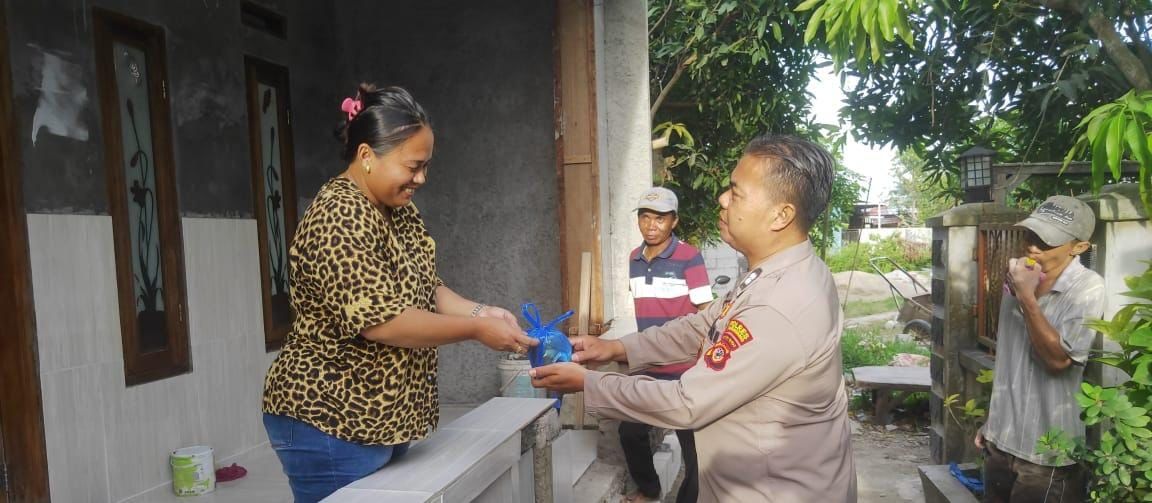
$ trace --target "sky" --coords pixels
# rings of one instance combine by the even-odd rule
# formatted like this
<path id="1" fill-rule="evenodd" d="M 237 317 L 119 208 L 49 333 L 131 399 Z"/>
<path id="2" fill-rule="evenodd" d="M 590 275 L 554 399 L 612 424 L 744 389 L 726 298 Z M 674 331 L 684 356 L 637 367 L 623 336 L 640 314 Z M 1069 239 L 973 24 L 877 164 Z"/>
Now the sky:
<path id="1" fill-rule="evenodd" d="M 849 169 L 863 175 L 862 184 L 867 191 L 871 179 L 871 193 L 861 198 L 866 198 L 869 203 L 883 202 L 894 185 L 890 171 L 897 153 L 891 148 L 876 149 L 859 143 L 850 136 L 845 146 L 843 158 L 844 165 Z M 816 122 L 837 125 L 839 108 L 843 105 L 844 96 L 839 87 L 839 79 L 832 73 L 831 66 L 818 69 L 815 79 L 809 82 L 808 90 L 813 96 L 811 114 Z M 846 129 L 851 130 L 850 125 L 846 125 Z"/>

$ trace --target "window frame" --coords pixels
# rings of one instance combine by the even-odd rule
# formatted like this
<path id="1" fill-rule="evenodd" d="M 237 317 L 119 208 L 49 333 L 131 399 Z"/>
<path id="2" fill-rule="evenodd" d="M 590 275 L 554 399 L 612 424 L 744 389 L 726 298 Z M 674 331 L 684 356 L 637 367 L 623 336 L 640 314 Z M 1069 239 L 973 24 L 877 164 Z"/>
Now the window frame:
<path id="1" fill-rule="evenodd" d="M 290 309 L 288 323 L 276 324 L 271 284 L 272 273 L 269 258 L 268 214 L 264 191 L 263 133 L 260 122 L 261 108 L 259 83 L 276 89 L 277 123 L 281 174 L 282 205 L 284 220 L 284 258 L 288 258 L 288 248 L 291 244 L 298 221 L 294 164 L 294 147 L 292 139 L 289 75 L 288 68 L 245 54 L 245 81 L 249 131 L 251 177 L 254 213 L 257 220 L 265 346 L 266 351 L 274 351 L 282 348 L 295 316 Z M 288 264 L 287 259 L 284 265 L 286 275 Z"/>
<path id="2" fill-rule="evenodd" d="M 109 200 L 109 213 L 112 218 L 119 310 L 126 385 L 130 386 L 154 381 L 190 372 L 192 368 L 189 345 L 181 220 L 175 184 L 175 170 L 167 80 L 166 36 L 163 28 L 101 8 L 93 8 L 94 49 L 104 147 L 104 162 Z M 133 277 L 131 230 L 128 209 L 128 196 L 121 133 L 122 122 L 113 53 L 115 41 L 132 46 L 145 53 L 147 69 L 147 85 L 153 168 L 155 179 L 156 222 L 159 239 L 159 275 L 162 279 L 166 344 L 163 349 L 145 352 L 139 346 L 140 335 L 136 309 L 136 284 Z"/>

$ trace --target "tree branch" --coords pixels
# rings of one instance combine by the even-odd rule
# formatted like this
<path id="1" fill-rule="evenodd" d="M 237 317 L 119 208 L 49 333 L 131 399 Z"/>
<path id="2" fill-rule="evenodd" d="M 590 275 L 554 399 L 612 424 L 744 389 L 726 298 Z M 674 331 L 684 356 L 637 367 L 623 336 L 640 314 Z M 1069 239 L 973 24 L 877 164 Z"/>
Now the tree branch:
<path id="1" fill-rule="evenodd" d="M 672 7 L 674 0 L 670 0 L 660 18 L 650 27 L 648 34 L 650 39 L 655 31 L 659 26 L 667 17 Z"/>
<path id="2" fill-rule="evenodd" d="M 1115 29 L 1113 22 L 1105 17 L 1100 11 L 1093 9 L 1088 9 L 1083 0 L 1039 0 L 1039 4 L 1060 12 L 1082 15 L 1089 26 L 1101 42 L 1108 56 L 1131 85 L 1138 90 L 1145 90 L 1152 89 L 1152 78 L 1138 57 L 1129 49 L 1127 44 Z"/>
<path id="3" fill-rule="evenodd" d="M 682 76 L 687 67 L 696 60 L 696 54 L 693 53 L 683 58 L 668 83 L 663 86 L 660 92 L 650 108 L 650 118 L 654 119 L 656 114 L 664 100 L 665 100 L 673 87 Z M 718 35 L 733 19 L 737 11 L 733 10 L 718 24 L 711 34 L 714 36 Z M 685 50 L 689 50 L 689 46 L 685 46 Z"/>
<path id="4" fill-rule="evenodd" d="M 657 112 L 673 87 L 682 76 L 687 67 L 695 60 L 695 55 L 691 55 L 683 60 L 677 66 L 676 70 L 666 85 L 664 85 L 657 97 L 653 102 L 650 111 L 650 117 L 653 121 Z"/>
<path id="5" fill-rule="evenodd" d="M 1137 90 L 1147 90 L 1152 89 L 1152 78 L 1140 60 L 1128 47 L 1126 43 L 1115 30 L 1113 23 L 1099 12 L 1087 13 L 1087 22 L 1100 39 L 1109 57 L 1113 61 L 1129 83 Z"/>
<path id="6" fill-rule="evenodd" d="M 1135 46 L 1138 57 L 1146 69 L 1152 69 L 1152 51 L 1147 40 L 1145 40 L 1146 30 L 1141 32 L 1134 19 L 1130 18 L 1126 26 L 1126 30 L 1132 41 L 1131 45 Z"/>

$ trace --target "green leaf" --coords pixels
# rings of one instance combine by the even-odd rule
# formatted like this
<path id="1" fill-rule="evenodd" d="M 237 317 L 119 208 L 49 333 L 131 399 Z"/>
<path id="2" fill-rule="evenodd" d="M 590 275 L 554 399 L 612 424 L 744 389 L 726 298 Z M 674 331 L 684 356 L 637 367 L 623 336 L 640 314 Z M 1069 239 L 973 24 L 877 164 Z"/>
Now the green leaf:
<path id="1" fill-rule="evenodd" d="M 1082 409 L 1092 406 L 1098 402 L 1094 399 L 1079 393 L 1075 395 L 1075 399 Z"/>
<path id="2" fill-rule="evenodd" d="M 879 10 L 879 22 L 883 37 L 888 42 L 894 42 L 895 38 L 895 32 L 896 26 L 893 19 L 895 17 L 897 8 L 896 0 L 879 0 L 878 4 Z"/>
<path id="3" fill-rule="evenodd" d="M 880 49 L 881 45 L 880 38 L 875 34 L 869 36 L 870 41 L 871 57 L 872 62 L 875 63 L 880 61 L 881 57 Z"/>
<path id="4" fill-rule="evenodd" d="M 1121 114 L 1112 118 L 1112 123 L 1109 129 L 1107 144 L 1108 164 L 1114 180 L 1120 180 L 1120 165 L 1123 155 L 1124 149 L 1123 140 L 1125 133 L 1127 122 L 1127 118 Z"/>
<path id="5" fill-rule="evenodd" d="M 809 21 L 804 35 L 804 43 L 809 44 L 818 31 L 821 21 L 826 9 L 827 5 L 823 5 L 814 12 Z"/>
<path id="6" fill-rule="evenodd" d="M 1137 93 L 1133 90 L 1125 94 L 1120 100 L 1129 111 L 1134 112 L 1144 111 L 1145 107 L 1145 103 Z"/>
<path id="7" fill-rule="evenodd" d="M 994 379 L 994 371 L 990 369 L 982 369 L 976 378 L 977 382 L 984 384 L 992 383 Z"/>
<path id="8" fill-rule="evenodd" d="M 1147 348 L 1152 346 L 1152 326 L 1146 326 L 1132 332 L 1128 339 L 1128 344 L 1134 346 Z"/>
<path id="9" fill-rule="evenodd" d="M 825 1 L 826 0 L 806 0 L 794 9 L 795 12 L 802 12 L 811 9 L 817 5 Z"/>
<path id="10" fill-rule="evenodd" d="M 1092 148 L 1092 167 L 1091 165 L 1093 187 L 1098 188 L 1104 185 L 1105 179 L 1105 174 L 1109 169 L 1109 162 L 1107 146 L 1109 136 L 1108 132 L 1110 128 L 1101 126 L 1098 131 L 1093 141 Z"/>

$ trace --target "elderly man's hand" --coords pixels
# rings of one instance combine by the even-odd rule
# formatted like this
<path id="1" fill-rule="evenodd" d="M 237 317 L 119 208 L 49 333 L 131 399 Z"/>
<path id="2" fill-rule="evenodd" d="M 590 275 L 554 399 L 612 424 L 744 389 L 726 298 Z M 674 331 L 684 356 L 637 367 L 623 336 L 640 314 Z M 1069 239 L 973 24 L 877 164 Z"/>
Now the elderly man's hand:
<path id="1" fill-rule="evenodd" d="M 565 393 L 584 391 L 584 381 L 587 370 L 579 364 L 573 363 L 557 363 L 532 369 L 528 372 L 532 378 L 532 386 Z"/>
<path id="2" fill-rule="evenodd" d="M 1039 264 L 1036 261 L 1026 257 L 1010 259 L 1008 269 L 1008 280 L 1017 297 L 1022 299 L 1029 298 L 1034 298 L 1038 286 L 1044 275 Z"/>

